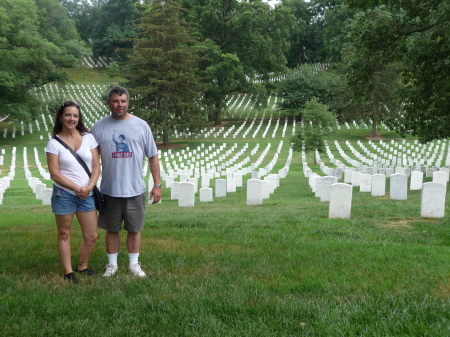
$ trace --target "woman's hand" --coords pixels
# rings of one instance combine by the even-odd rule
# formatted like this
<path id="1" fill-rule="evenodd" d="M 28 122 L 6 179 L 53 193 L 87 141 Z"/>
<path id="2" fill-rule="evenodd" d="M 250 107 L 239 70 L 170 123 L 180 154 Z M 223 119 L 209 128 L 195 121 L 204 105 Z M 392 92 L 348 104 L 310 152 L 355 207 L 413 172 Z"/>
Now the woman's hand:
<path id="1" fill-rule="evenodd" d="M 90 192 L 91 191 L 87 188 L 89 187 L 81 186 L 74 192 L 76 192 L 76 196 L 82 199 L 84 199 L 88 197 Z"/>

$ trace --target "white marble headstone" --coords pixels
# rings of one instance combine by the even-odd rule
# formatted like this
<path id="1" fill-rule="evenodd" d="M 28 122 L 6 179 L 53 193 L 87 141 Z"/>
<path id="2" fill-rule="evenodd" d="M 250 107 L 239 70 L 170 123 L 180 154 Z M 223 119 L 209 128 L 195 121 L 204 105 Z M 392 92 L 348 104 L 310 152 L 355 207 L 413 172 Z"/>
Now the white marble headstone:
<path id="1" fill-rule="evenodd" d="M 177 200 L 179 196 L 179 192 L 180 182 L 172 182 L 171 185 L 171 199 L 173 200 Z"/>
<path id="2" fill-rule="evenodd" d="M 227 184 L 226 185 L 226 189 L 227 193 L 232 193 L 236 192 L 236 180 L 233 178 L 227 178 L 226 180 Z"/>
<path id="3" fill-rule="evenodd" d="M 195 204 L 195 187 L 194 183 L 188 182 L 180 182 L 179 185 L 178 206 L 183 207 L 193 207 Z"/>
<path id="4" fill-rule="evenodd" d="M 383 174 L 374 174 L 372 177 L 372 182 L 371 195 L 374 196 L 384 196 L 385 194 L 386 180 L 386 176 Z"/>
<path id="5" fill-rule="evenodd" d="M 224 179 L 217 179 L 215 182 L 215 197 L 225 197 L 227 192 L 227 181 Z"/>
<path id="6" fill-rule="evenodd" d="M 435 171 L 433 174 L 432 182 L 435 182 L 443 184 L 445 186 L 447 186 L 447 181 L 448 181 L 447 177 L 448 177 L 446 172 L 442 171 Z"/>
<path id="7" fill-rule="evenodd" d="M 336 183 L 331 186 L 331 192 L 329 210 L 329 219 L 336 218 L 350 218 L 352 201 L 352 193 L 353 189 L 351 185 L 343 183 Z"/>
<path id="8" fill-rule="evenodd" d="M 390 181 L 390 197 L 391 199 L 400 200 L 406 200 L 407 198 L 407 179 L 407 174 L 397 173 L 391 176 Z"/>
<path id="9" fill-rule="evenodd" d="M 42 193 L 42 205 L 51 205 L 51 199 L 53 191 L 53 189 L 51 188 L 45 188 Z"/>
<path id="10" fill-rule="evenodd" d="M 263 181 L 258 179 L 249 179 L 247 182 L 247 205 L 257 205 L 262 204 L 263 196 Z"/>
<path id="11" fill-rule="evenodd" d="M 331 197 L 331 186 L 336 183 L 338 182 L 338 178 L 334 176 L 326 176 L 319 179 L 322 181 L 320 196 L 320 201 L 323 202 L 329 202 Z"/>
<path id="12" fill-rule="evenodd" d="M 411 173 L 410 190 L 420 190 L 422 189 L 423 179 L 423 172 L 419 171 L 412 171 Z"/>
<path id="13" fill-rule="evenodd" d="M 210 175 L 208 174 L 203 174 L 201 177 L 201 187 L 210 187 Z"/>
<path id="14" fill-rule="evenodd" d="M 370 174 L 361 174 L 360 185 L 360 192 L 371 192 L 372 184 L 372 175 Z"/>
<path id="15" fill-rule="evenodd" d="M 361 183 L 361 172 L 359 171 L 353 171 L 351 177 L 351 181 L 348 183 L 351 183 L 352 186 L 359 187 Z"/>
<path id="16" fill-rule="evenodd" d="M 352 178 L 353 170 L 350 169 L 346 169 L 344 172 L 344 183 L 352 183 Z"/>
<path id="17" fill-rule="evenodd" d="M 445 213 L 445 202 L 446 186 L 440 183 L 434 182 L 423 183 L 422 191 L 421 206 L 421 216 L 424 217 L 440 218 L 444 217 Z"/>

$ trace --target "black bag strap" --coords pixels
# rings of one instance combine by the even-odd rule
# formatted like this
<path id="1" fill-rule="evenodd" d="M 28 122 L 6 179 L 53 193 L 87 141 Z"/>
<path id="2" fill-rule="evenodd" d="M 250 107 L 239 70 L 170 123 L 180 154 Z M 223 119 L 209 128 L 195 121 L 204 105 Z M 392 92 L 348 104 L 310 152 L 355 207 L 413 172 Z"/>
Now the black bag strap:
<path id="1" fill-rule="evenodd" d="M 84 169 L 89 177 L 91 176 L 91 175 L 90 171 L 85 163 L 77 153 L 71 148 L 60 138 L 55 136 L 54 139 L 58 141 L 61 144 L 67 149 L 71 152 L 71 153 L 77 160 Z"/>

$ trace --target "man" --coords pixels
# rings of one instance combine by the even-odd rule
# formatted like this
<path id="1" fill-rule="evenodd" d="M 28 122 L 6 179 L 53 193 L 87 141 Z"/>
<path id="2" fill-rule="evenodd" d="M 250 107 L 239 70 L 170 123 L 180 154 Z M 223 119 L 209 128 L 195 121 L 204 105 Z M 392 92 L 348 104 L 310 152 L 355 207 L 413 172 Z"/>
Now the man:
<path id="1" fill-rule="evenodd" d="M 144 156 L 148 158 L 154 184 L 149 196 L 153 204 L 157 203 L 161 198 L 160 169 L 156 145 L 150 128 L 146 122 L 128 112 L 129 98 L 128 90 L 119 86 L 113 86 L 108 93 L 108 105 L 112 114 L 95 123 L 91 131 L 98 142 L 102 165 L 102 176 L 100 189 L 106 196 L 107 201 L 105 211 L 99 214 L 98 222 L 100 227 L 106 230 L 106 246 L 108 262 L 104 276 L 109 277 L 115 274 L 118 270 L 117 259 L 120 246 L 120 237 L 119 232 L 124 228 L 127 232 L 126 243 L 130 261 L 129 269 L 132 274 L 141 277 L 147 276 L 138 262 L 141 240 L 141 234 L 144 224 L 144 217 L 146 204 L 145 195 L 146 186 L 143 174 L 143 162 Z M 121 146 L 119 146 L 114 136 L 117 132 Z M 126 139 L 126 145 L 122 142 Z"/>

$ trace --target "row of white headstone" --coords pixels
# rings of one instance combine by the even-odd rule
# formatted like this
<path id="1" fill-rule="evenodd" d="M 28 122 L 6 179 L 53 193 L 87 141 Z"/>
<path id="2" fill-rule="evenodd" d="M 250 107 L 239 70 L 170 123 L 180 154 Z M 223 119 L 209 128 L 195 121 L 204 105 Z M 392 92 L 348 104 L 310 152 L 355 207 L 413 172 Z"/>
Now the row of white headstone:
<path id="1" fill-rule="evenodd" d="M 341 156 L 349 165 L 344 164 L 341 160 L 335 159 L 328 145 L 325 149 L 331 163 L 337 167 L 331 168 L 324 164 L 319 153 L 315 154 L 321 169 L 326 175 L 334 175 L 341 179 L 342 172 L 344 172 L 344 183 L 351 183 L 353 171 L 371 174 L 379 173 L 384 174 L 388 177 L 395 173 L 402 173 L 411 176 L 411 172 L 419 170 L 426 174 L 427 177 L 432 177 L 434 172 L 439 170 L 438 165 L 442 165 L 442 160 L 445 156 L 445 149 L 448 144 L 438 144 L 430 159 L 420 157 L 420 153 L 414 154 L 417 159 L 415 162 L 418 166 L 410 166 L 405 163 L 415 164 L 407 158 L 399 159 L 389 153 L 389 159 L 384 159 L 379 157 L 379 153 L 371 154 L 372 159 L 367 159 L 348 142 L 349 149 L 357 159 L 353 159 L 340 146 L 338 142 L 335 142 L 335 146 Z M 425 161 L 429 164 L 437 164 L 432 167 L 427 167 L 426 165 L 422 165 Z M 423 148 L 416 147 L 417 150 L 428 155 Z M 449 158 L 449 154 L 447 153 L 446 165 L 450 165 Z M 441 167 L 440 170 L 448 172 L 448 167 Z M 393 144 L 401 149 L 402 145 L 394 142 Z M 361 144 L 367 153 L 368 150 Z M 441 159 L 436 160 L 436 156 Z M 439 151 L 439 155 L 435 154 Z M 386 153 L 381 154 L 386 156 Z M 438 149 L 440 145 L 441 150 Z"/>
<path id="2" fill-rule="evenodd" d="M 85 126 L 92 127 L 95 122 L 107 115 L 107 113 L 104 104 L 100 101 L 101 94 L 91 86 L 82 86 L 83 92 L 77 84 L 76 89 L 73 85 L 68 92 L 64 91 L 61 87 L 52 85 L 45 86 L 40 92 L 44 101 L 49 101 L 56 96 L 69 95 L 70 92 L 70 99 L 79 103 L 82 108 Z M 210 136 L 217 138 L 223 134 L 223 138 L 227 138 L 233 129 L 232 127 L 227 129 L 224 127 L 219 128 L 206 128 L 204 134 L 193 134 L 189 132 L 180 133 L 176 132 L 174 136 L 176 139 L 184 137 L 196 137 L 194 138 L 202 137 L 206 138 Z M 264 139 L 269 131 L 270 123 L 273 117 L 271 112 L 268 126 L 263 134 Z M 284 137 L 286 132 L 288 119 L 286 118 L 284 127 L 282 133 L 282 137 Z M 53 124 L 52 117 L 55 111 L 49 111 L 47 110 L 49 118 Z M 259 126 L 252 137 L 255 138 L 260 128 Z M 272 133 L 272 137 L 275 138 L 278 127 Z M 232 138 L 237 138 L 239 132 L 235 132 Z M 280 121 L 280 116 L 278 116 L 276 127 L 278 126 Z M 276 101 L 276 97 L 271 106 L 273 108 Z M 264 115 L 259 124 L 262 125 L 264 119 Z M 40 131 L 39 123 L 38 125 L 37 123 L 38 131 Z M 48 130 L 47 124 L 44 130 Z M 247 134 L 251 131 L 249 128 Z M 250 98 L 247 102 L 251 102 Z M 255 113 L 255 121 L 257 117 Z M 6 129 L 5 133 L 4 137 L 6 137 Z M 269 103 L 271 99 L 269 98 Z"/>
<path id="3" fill-rule="evenodd" d="M 227 144 L 223 143 L 217 150 L 214 143 L 207 148 L 202 144 L 195 149 L 191 150 L 187 148 L 175 153 L 169 150 L 159 154 L 161 169 L 161 174 L 164 180 L 167 176 L 171 176 L 176 179 L 178 175 L 185 174 L 198 179 L 203 175 L 207 174 L 212 178 L 219 178 L 226 175 L 230 172 L 234 172 L 240 170 L 244 170 L 248 173 L 256 169 L 261 165 L 268 153 L 271 147 L 271 143 L 267 144 L 266 148 L 262 151 L 258 158 L 252 160 L 252 158 L 257 152 L 260 147 L 258 143 L 252 150 L 249 150 L 249 144 L 247 143 L 237 152 L 238 143 L 233 144 L 231 148 L 225 151 Z M 273 158 L 265 168 L 260 168 L 269 171 L 274 166 L 283 147 L 284 142 L 280 141 Z M 243 157 L 247 151 L 251 151 L 249 155 Z"/>
<path id="4" fill-rule="evenodd" d="M 0 206 L 3 202 L 3 199 L 4 193 L 10 186 L 10 181 L 14 179 L 15 175 L 16 157 L 16 147 L 13 147 L 12 152 L 12 157 L 11 164 L 10 166 L 8 175 L 0 178 Z M 0 159 L 0 166 L 4 166 L 4 156 L 6 153 L 5 149 L 2 149 Z M 1 175 L 1 171 L 0 169 L 0 173 Z"/>
<path id="5" fill-rule="evenodd" d="M 113 61 L 113 59 L 112 58 L 100 57 L 96 60 L 92 59 L 92 57 L 90 56 L 84 55 L 83 58 L 82 65 L 87 66 L 90 68 L 101 68 L 106 67 L 109 63 Z"/>
<path id="6" fill-rule="evenodd" d="M 171 181 L 172 179 L 166 180 L 166 187 L 169 186 L 171 194 L 170 197 L 173 200 L 178 200 L 178 206 L 183 207 L 194 207 L 196 194 L 199 193 L 199 202 L 213 202 L 213 190 L 210 186 L 210 177 L 207 175 L 202 176 L 201 182 L 202 186 L 199 190 L 198 185 L 198 178 L 188 178 L 182 174 L 179 181 Z M 286 177 L 289 169 L 287 165 L 279 170 L 279 174 L 268 174 L 263 180 L 259 179 L 259 172 L 252 172 L 252 178 L 247 180 L 247 205 L 261 205 L 264 199 L 269 199 L 270 195 L 274 193 L 276 188 L 280 187 L 280 179 Z M 242 173 L 237 172 L 226 179 L 215 179 L 215 198 L 227 197 L 227 193 L 233 193 L 237 191 L 237 188 L 243 186 L 243 178 Z M 149 179 L 149 187 L 153 183 Z"/>
<path id="7" fill-rule="evenodd" d="M 89 128 L 99 119 L 107 115 L 107 110 L 101 100 L 101 93 L 105 90 L 106 86 L 82 85 L 73 85 L 64 89 L 59 86 L 50 84 L 43 86 L 42 90 L 35 93 L 42 96 L 43 101 L 50 101 L 55 97 L 59 97 L 65 95 L 78 102 L 82 108 L 85 119 L 85 123 Z M 189 132 L 181 134 L 177 133 L 173 136 L 177 139 L 185 137 L 209 137 L 211 134 L 213 138 L 217 138 L 222 134 L 225 139 L 231 132 L 222 127 L 218 129 L 212 128 L 205 129 L 204 134 L 193 134 Z M 229 100 L 233 102 L 234 97 L 235 101 L 230 106 L 232 108 L 239 98 L 243 98 L 239 101 L 238 106 L 244 102 L 245 95 L 230 96 Z M 265 139 L 269 131 L 273 117 L 271 111 L 270 119 L 262 136 Z M 273 112 L 277 99 L 276 95 L 275 98 L 269 97 L 269 107 Z M 263 123 L 265 116 L 265 112 L 257 128 L 253 133 L 252 138 L 256 137 Z M 272 132 L 272 138 L 275 138 L 280 122 L 280 116 L 278 116 L 274 130 Z M 54 111 L 48 111 L 47 107 L 47 116 L 49 121 L 53 124 Z M 288 122 L 287 117 L 282 132 L 282 137 L 286 136 Z M 250 127 L 244 132 L 243 139 L 252 131 Z M 46 118 L 42 116 L 45 130 L 48 131 L 48 127 L 46 122 Z M 232 138 L 237 138 L 240 132 L 237 131 L 232 134 Z M 5 127 L 3 135 L 5 139 L 8 131 Z M 295 120 L 292 129 L 292 134 L 295 134 Z M 36 120 L 36 128 L 40 131 L 38 120 Z M 246 106 L 250 105 L 251 99 L 247 99 Z M 15 137 L 15 132 L 12 132 L 13 138 Z M 255 121 L 257 117 L 255 113 Z"/>
<path id="8" fill-rule="evenodd" d="M 46 184 L 41 181 L 38 177 L 33 177 L 31 172 L 29 168 L 28 159 L 27 147 L 23 147 L 23 156 L 25 175 L 29 186 L 32 190 L 35 195 L 36 200 L 41 200 L 43 205 L 50 205 L 53 188 L 47 188 Z M 50 175 L 42 165 L 40 161 L 38 152 L 37 148 L 34 148 L 34 158 L 39 172 L 43 179 L 50 180 Z"/>
<path id="9" fill-rule="evenodd" d="M 405 173 L 404 168 L 398 167 L 400 172 L 392 173 L 387 169 L 389 174 L 381 173 L 367 173 L 354 168 L 345 169 L 344 183 L 338 183 L 338 180 L 342 179 L 342 168 L 324 170 L 325 166 L 322 166 L 322 170 L 328 173 L 334 173 L 331 175 L 321 176 L 311 170 L 306 163 L 306 154 L 302 154 L 304 176 L 309 179 L 309 185 L 317 198 L 318 196 L 322 202 L 330 202 L 329 209 L 329 216 L 332 218 L 350 218 L 351 202 L 353 187 L 359 187 L 359 192 L 370 192 L 372 196 L 378 197 L 386 195 L 386 179 L 390 177 L 390 198 L 397 200 L 406 200 L 408 191 L 408 175 Z M 421 212 L 421 216 L 426 217 L 443 217 L 445 212 L 445 203 L 446 189 L 449 178 L 449 169 L 444 167 L 439 171 L 434 171 L 432 176 L 433 180 L 429 183 L 423 183 L 423 178 L 424 174 L 418 167 L 411 174 L 411 181 L 409 186 L 410 190 L 422 190 Z M 336 195 L 333 200 L 333 188 L 336 189 L 335 193 Z"/>
<path id="10" fill-rule="evenodd" d="M 279 154 L 283 146 L 283 141 L 280 141 L 276 153 L 270 162 L 264 167 L 260 167 L 256 174 L 253 171 L 257 169 L 265 159 L 271 147 L 270 142 L 257 158 L 253 158 L 254 163 L 250 163 L 250 156 L 242 157 L 249 147 L 248 142 L 244 147 L 237 151 L 238 144 L 236 142 L 230 149 L 226 150 L 227 143 L 224 143 L 216 149 L 215 144 L 211 145 L 206 149 L 204 143 L 192 151 L 188 148 L 184 149 L 177 153 L 174 153 L 170 150 L 163 152 L 159 151 L 162 178 L 166 181 L 166 187 L 170 188 L 170 183 L 179 177 L 181 178 L 193 176 L 195 179 L 202 178 L 202 187 L 209 187 L 210 181 L 225 176 L 229 179 L 234 178 L 238 178 L 240 174 L 244 174 L 252 173 L 252 177 L 257 178 L 263 177 L 269 173 L 277 162 Z M 45 167 L 40 160 L 38 148 L 34 148 L 34 164 L 38 170 L 41 177 L 33 177 L 28 165 L 28 152 L 25 146 L 23 152 L 25 174 L 30 187 L 38 200 L 45 198 L 42 194 L 46 186 L 41 180 L 50 181 L 50 176 Z M 15 173 L 15 158 L 16 148 L 14 148 L 13 158 L 13 162 L 11 166 L 9 176 L 13 177 Z M 259 143 L 249 152 L 252 157 L 259 151 Z M 148 162 L 144 160 L 144 176 L 148 170 Z M 4 156 L 0 157 L 0 163 L 3 167 Z M 43 204 L 48 204 L 50 199 L 46 198 Z M 290 157 L 292 157 L 292 149 L 290 149 Z M 238 179 L 238 187 L 242 186 Z M 2 149 L 2 153 L 5 154 L 5 149 Z M 231 181 L 227 185 L 232 186 Z"/>
<path id="11" fill-rule="evenodd" d="M 428 182 L 423 184 L 421 195 L 420 216 L 430 218 L 442 218 L 445 214 L 445 207 L 446 185 L 436 182 Z M 351 214 L 353 186 L 343 183 L 334 183 L 329 186 L 330 203 L 329 204 L 329 218 L 350 218 Z M 403 177 L 399 177 L 399 181 L 406 178 L 405 174 Z M 401 186 L 398 186 L 400 194 L 402 190 Z M 406 183 L 401 185 L 406 185 Z"/>
<path id="12" fill-rule="evenodd" d="M 384 148 L 381 148 L 372 141 L 368 143 L 376 152 L 372 152 L 368 149 L 359 141 L 356 143 L 369 158 L 366 157 L 361 153 L 348 141 L 345 142 L 350 151 L 356 159 L 350 157 L 347 152 L 340 146 L 339 142 L 335 141 L 334 144 L 339 153 L 350 166 L 358 167 L 362 163 L 367 165 L 384 167 L 393 166 L 429 166 L 434 165 L 440 167 L 445 156 L 445 165 L 450 165 L 450 153 L 446 150 L 448 146 L 447 142 L 438 141 L 427 145 L 419 145 L 416 140 L 414 143 L 408 143 L 403 140 L 401 144 L 392 140 L 390 145 L 382 141 L 379 144 Z M 327 143 L 327 155 L 333 164 L 335 160 Z"/>
<path id="13" fill-rule="evenodd" d="M 48 189 L 44 183 L 42 183 L 40 179 L 36 177 L 33 177 L 29 169 L 27 153 L 27 149 L 25 146 L 23 149 L 23 155 L 25 175 L 29 186 L 32 190 L 35 195 L 37 200 L 42 200 L 44 206 L 50 204 L 51 193 L 52 189 Z M 3 202 L 3 194 L 6 189 L 10 187 L 10 182 L 14 179 L 16 170 L 16 157 L 17 149 L 15 146 L 12 150 L 12 160 L 8 176 L 0 178 L 0 204 L 4 203 Z M 40 173 L 44 179 L 49 180 L 51 176 L 46 171 L 44 167 L 40 163 L 38 153 L 35 147 L 35 158 L 38 169 Z M 3 165 L 3 156 L 1 156 L 0 165 Z M 4 148 L 1 153 L 4 154 Z"/>
<path id="14" fill-rule="evenodd" d="M 238 187 L 243 187 L 245 174 L 251 174 L 251 179 L 247 179 L 247 205 L 254 205 L 261 204 L 264 199 L 268 199 L 280 185 L 280 179 L 286 178 L 292 158 L 293 151 L 290 147 L 289 154 L 285 165 L 275 174 L 270 173 L 276 163 L 278 158 L 277 154 L 281 149 L 282 144 L 278 147 L 277 153 L 267 166 L 256 171 L 257 163 L 254 163 L 247 167 L 237 166 L 230 167 L 225 171 L 226 179 L 221 179 L 222 173 L 211 170 L 201 175 L 200 185 L 200 189 L 198 188 L 199 182 L 199 177 L 190 177 L 189 171 L 171 171 L 167 175 L 163 169 L 162 177 L 165 183 L 165 187 L 171 191 L 171 199 L 177 200 L 180 207 L 194 207 L 196 194 L 199 193 L 199 198 L 200 202 L 209 202 L 213 201 L 213 190 L 210 186 L 212 180 L 216 177 L 215 184 L 215 198 L 225 197 L 229 193 L 234 193 Z M 153 183 L 151 178 L 148 183 L 149 189 Z M 266 149 L 263 153 L 267 153 Z"/>

